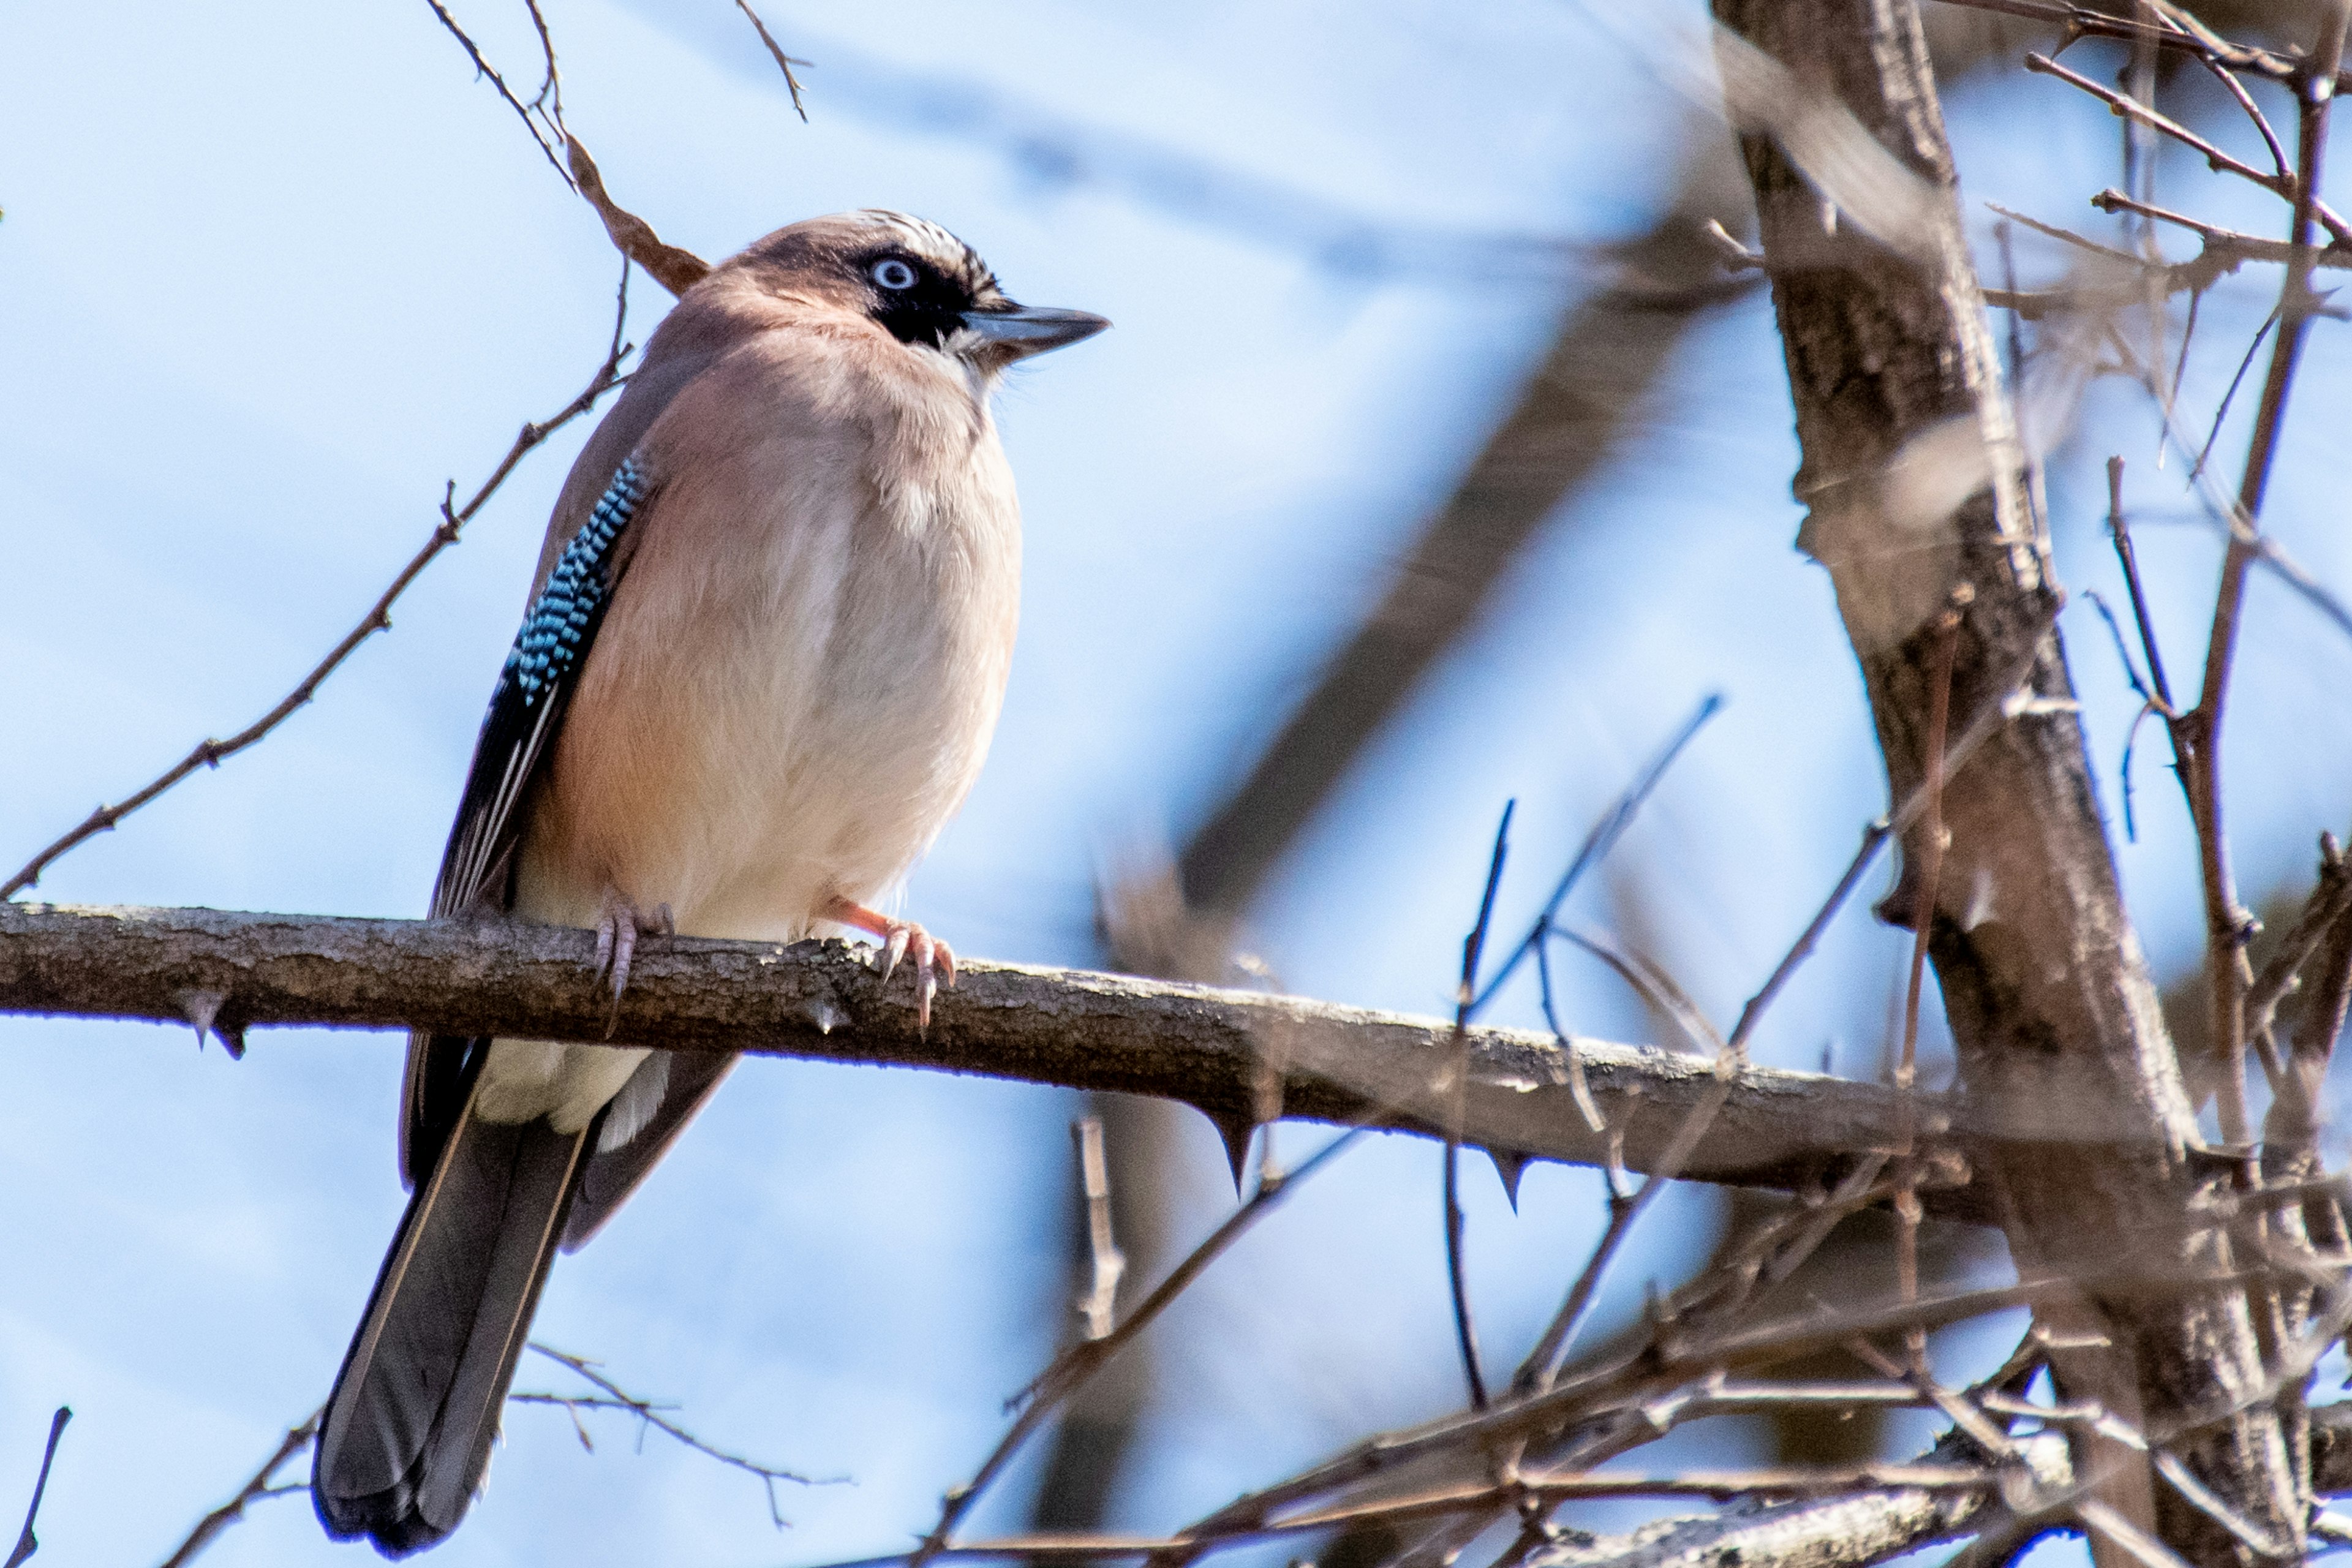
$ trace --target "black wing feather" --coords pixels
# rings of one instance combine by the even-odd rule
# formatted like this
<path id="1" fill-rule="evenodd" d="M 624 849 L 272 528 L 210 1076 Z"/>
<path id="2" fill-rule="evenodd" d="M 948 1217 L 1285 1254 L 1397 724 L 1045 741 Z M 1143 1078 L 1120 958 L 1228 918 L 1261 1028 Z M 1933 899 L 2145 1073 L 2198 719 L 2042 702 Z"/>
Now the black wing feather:
<path id="1" fill-rule="evenodd" d="M 653 488 L 644 466 L 634 457 L 621 464 L 585 523 L 567 543 L 529 609 L 488 705 L 435 890 L 431 913 L 439 918 L 511 909 L 516 858 L 525 822 L 520 809 L 549 763 L 566 709 L 619 579 L 619 542 L 633 519 L 643 512 Z M 487 1039 L 415 1033 L 410 1036 L 400 1154 L 404 1180 L 413 1187 L 427 1179 L 442 1145 L 459 1117 Z"/>

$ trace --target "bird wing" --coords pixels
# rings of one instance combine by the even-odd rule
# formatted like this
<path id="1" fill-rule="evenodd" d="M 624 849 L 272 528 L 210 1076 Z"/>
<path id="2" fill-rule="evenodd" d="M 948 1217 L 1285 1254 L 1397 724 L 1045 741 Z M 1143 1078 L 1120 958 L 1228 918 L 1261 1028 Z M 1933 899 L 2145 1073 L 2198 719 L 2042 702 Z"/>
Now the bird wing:
<path id="1" fill-rule="evenodd" d="M 551 761 L 562 719 L 629 555 L 655 491 L 653 477 L 637 456 L 620 462 L 585 521 L 562 547 L 527 612 L 490 700 L 435 890 L 432 914 L 443 918 L 511 908 L 516 858 L 525 824 L 520 809 Z M 440 1147 L 457 1120 L 486 1039 L 412 1032 L 404 1084 L 401 1149 L 403 1173 L 412 1186 L 427 1179 Z"/>
<path id="2" fill-rule="evenodd" d="M 719 1087 L 740 1058 L 740 1053 L 657 1050 L 649 1055 L 604 1114 L 569 1210 L 561 1244 L 562 1251 L 574 1252 L 586 1244 L 617 1211 Z M 635 1127 L 614 1124 L 633 1094 L 642 1098 Z"/>

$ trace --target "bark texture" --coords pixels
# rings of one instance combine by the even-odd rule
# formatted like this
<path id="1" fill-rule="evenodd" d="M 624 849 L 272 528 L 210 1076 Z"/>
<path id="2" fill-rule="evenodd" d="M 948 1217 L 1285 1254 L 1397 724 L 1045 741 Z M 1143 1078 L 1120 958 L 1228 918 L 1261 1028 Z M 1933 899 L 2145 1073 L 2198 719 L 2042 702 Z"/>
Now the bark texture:
<path id="1" fill-rule="evenodd" d="M 1715 15 L 1736 37 L 1723 44 L 1727 93 L 1740 112 L 1803 455 L 1794 489 L 1810 511 L 1799 543 L 1832 572 L 1898 801 L 1921 784 L 1944 609 L 1962 605 L 1950 700 L 1954 731 L 2029 668 L 2030 699 L 1948 782 L 1943 807 L 1950 836 L 1931 919 L 1931 952 L 1960 1058 L 1968 1120 L 1991 1140 L 1984 1163 L 2019 1268 L 2094 1270 L 2173 1255 L 2184 1265 L 2218 1262 L 2210 1232 L 2181 1242 L 2181 1217 L 2195 1194 L 2194 1120 L 2143 956 L 2123 910 L 2053 619 L 2057 603 L 1957 208 L 1955 175 L 1914 6 L 1908 0 L 1714 0 Z M 2075 1310 L 2044 1314 L 2046 1326 L 2082 1346 L 2057 1358 L 2071 1396 L 2094 1398 L 2153 1429 L 2251 1398 L 2256 1407 L 2189 1433 L 2176 1447 L 2193 1471 L 2277 1543 L 2300 1549 L 2296 1489 L 2243 1296 L 2219 1292 L 2167 1304 L 2086 1295 Z M 2074 1457 L 2108 1501 L 2199 1563 L 2238 1561 L 2246 1549 L 2126 1454 L 2103 1446 Z M 1906 194 L 1858 174 L 1831 117 L 1850 116 L 1915 182 Z M 1762 103 L 1741 37 L 1784 69 Z M 1921 892 L 1907 874 L 1886 912 L 1909 924 Z M 1869 234 L 1873 206 L 1908 214 L 1909 232 Z M 1906 868 L 1921 862 L 1925 827 L 1915 822 L 1905 847 Z"/>
<path id="2" fill-rule="evenodd" d="M 321 1024 L 737 1051 L 971 1073 L 1072 1088 L 1145 1094 L 1191 1104 L 1224 1126 L 1252 1121 L 1266 1060 L 1279 1065 L 1282 1114 L 1341 1124 L 1373 1115 L 1403 1131 L 1432 1134 L 1445 1107 L 1431 1086 L 1450 1058 L 1451 1024 L 1306 1000 L 1083 972 L 966 961 L 957 987 L 938 996 L 929 1033 L 919 1029 L 907 978 L 884 985 L 860 955 L 837 942 L 782 945 L 651 938 L 638 947 L 628 994 L 615 1013 L 594 973 L 593 932 L 553 927 L 0 903 L 0 1012 L 203 1022 L 234 1042 L 248 1026 Z M 1888 1089 L 1816 1075 L 1748 1068 L 1685 1175 L 1713 1181 L 1805 1189 L 1846 1169 L 1853 1152 L 1890 1146 L 1899 1110 Z M 1589 1132 L 1571 1099 L 1570 1060 L 1548 1034 L 1474 1028 L 1466 1141 L 1510 1164 L 1531 1157 L 1596 1165 L 1610 1159 L 1611 1137 Z M 1575 1044 L 1595 1102 L 1622 1137 L 1624 1165 L 1647 1171 L 1712 1081 L 1707 1061 L 1650 1048 L 1582 1040 Z M 1934 1178 L 1949 1192 L 1968 1172 L 1960 1153 L 1939 1146 Z"/>

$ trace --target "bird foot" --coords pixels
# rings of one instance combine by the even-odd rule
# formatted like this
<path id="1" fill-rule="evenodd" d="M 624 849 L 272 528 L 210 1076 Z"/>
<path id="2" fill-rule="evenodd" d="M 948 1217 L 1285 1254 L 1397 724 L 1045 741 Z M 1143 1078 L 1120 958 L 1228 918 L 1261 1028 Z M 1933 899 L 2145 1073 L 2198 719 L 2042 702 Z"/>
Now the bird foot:
<path id="1" fill-rule="evenodd" d="M 616 1022 L 618 1004 L 626 989 L 638 936 L 656 932 L 674 937 L 677 930 L 670 908 L 666 902 L 656 906 L 650 913 L 640 913 L 626 897 L 614 889 L 607 889 L 599 907 L 594 973 L 601 977 L 608 974 Z"/>
<path id="2" fill-rule="evenodd" d="M 928 1029 L 932 1001 L 942 981 L 952 989 L 957 980 L 956 961 L 948 942 L 931 936 L 920 924 L 885 915 L 845 899 L 835 898 L 823 909 L 822 918 L 873 934 L 881 943 L 872 962 L 886 984 L 901 962 L 911 957 L 916 985 L 919 1029 Z"/>

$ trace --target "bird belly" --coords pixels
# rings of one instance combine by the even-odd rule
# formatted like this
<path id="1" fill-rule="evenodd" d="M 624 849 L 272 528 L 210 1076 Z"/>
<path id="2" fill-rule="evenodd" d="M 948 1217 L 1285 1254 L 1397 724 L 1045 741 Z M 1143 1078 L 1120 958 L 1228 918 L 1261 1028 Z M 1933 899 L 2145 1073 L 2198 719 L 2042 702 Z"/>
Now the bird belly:
<path id="1" fill-rule="evenodd" d="M 585 670 L 526 850 L 521 880 L 561 888 L 556 902 L 593 907 L 608 885 L 643 911 L 666 903 L 682 934 L 789 942 L 815 933 L 829 900 L 873 900 L 903 877 L 945 824 L 975 778 L 1001 705 L 1017 603 L 1018 528 L 1010 496 L 983 487 L 960 500 L 950 491 L 917 533 L 873 513 L 795 508 L 790 492 L 773 499 L 723 551 L 666 552 L 653 537 L 632 565 Z"/>
<path id="2" fill-rule="evenodd" d="M 992 430 L 983 439 L 901 468 L 925 481 L 880 491 L 859 458 L 797 447 L 772 468 L 751 463 L 699 468 L 710 489 L 675 490 L 659 500 L 588 656 L 521 849 L 514 913 L 532 921 L 590 926 L 614 892 L 644 917 L 666 905 L 680 934 L 786 942 L 822 932 L 831 900 L 875 901 L 905 875 L 957 808 L 978 772 L 1001 705 L 1018 611 L 1018 510 Z M 476 1094 L 478 1112 L 499 1120 L 547 1115 L 561 1128 L 583 1127 L 631 1076 L 642 1051 L 502 1039 L 493 1046 Z"/>
<path id="3" fill-rule="evenodd" d="M 491 1122 L 512 1123 L 545 1117 L 557 1132 L 571 1133 L 581 1131 L 616 1094 L 649 1052 L 646 1048 L 501 1038 L 494 1041 L 477 1084 L 472 1103 L 473 1113 Z"/>

